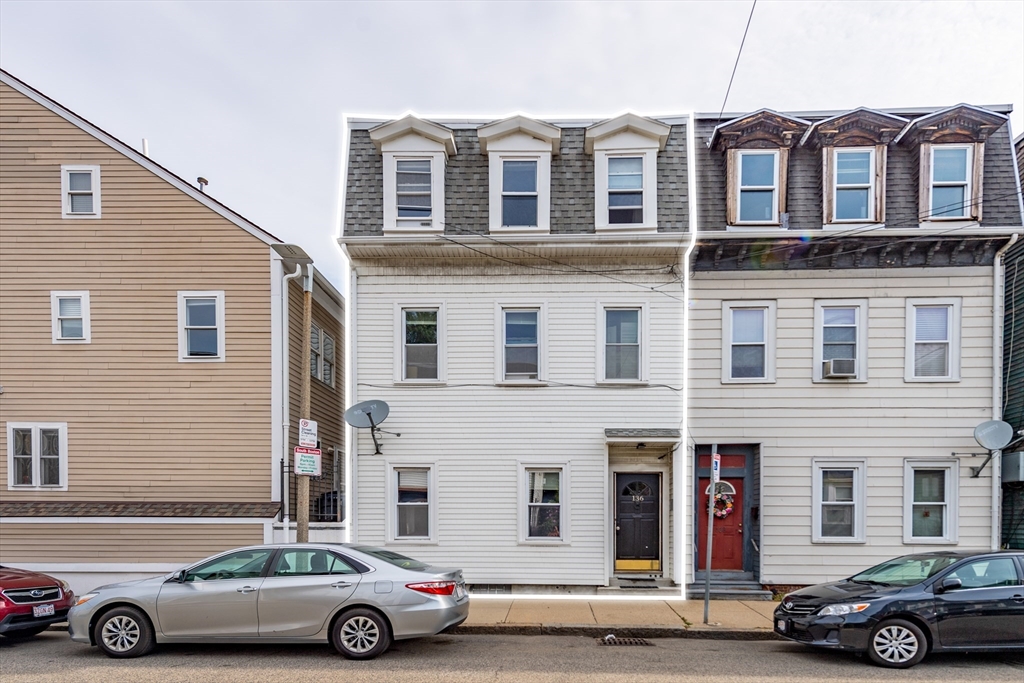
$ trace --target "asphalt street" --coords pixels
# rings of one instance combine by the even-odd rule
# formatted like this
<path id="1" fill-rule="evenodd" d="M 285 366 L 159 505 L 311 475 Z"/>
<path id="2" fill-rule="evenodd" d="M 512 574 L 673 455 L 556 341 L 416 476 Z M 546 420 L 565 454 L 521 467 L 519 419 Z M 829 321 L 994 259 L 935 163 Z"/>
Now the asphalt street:
<path id="1" fill-rule="evenodd" d="M 24 643 L 0 640 L 0 679 L 5 683 L 180 683 L 294 683 L 331 681 L 389 683 L 434 682 L 494 682 L 573 681 L 620 683 L 644 683 L 713 681 L 717 683 L 799 683 L 879 681 L 922 682 L 958 681 L 1020 683 L 1024 678 L 1024 653 L 932 656 L 910 671 L 885 670 L 850 655 L 812 651 L 799 645 L 781 641 L 738 642 L 683 639 L 656 639 L 651 646 L 601 646 L 589 637 L 557 636 L 446 635 L 397 643 L 381 658 L 367 662 L 348 662 L 326 645 L 280 646 L 164 645 L 147 657 L 131 660 L 110 660 L 95 648 L 71 642 L 65 632 L 50 631 Z"/>

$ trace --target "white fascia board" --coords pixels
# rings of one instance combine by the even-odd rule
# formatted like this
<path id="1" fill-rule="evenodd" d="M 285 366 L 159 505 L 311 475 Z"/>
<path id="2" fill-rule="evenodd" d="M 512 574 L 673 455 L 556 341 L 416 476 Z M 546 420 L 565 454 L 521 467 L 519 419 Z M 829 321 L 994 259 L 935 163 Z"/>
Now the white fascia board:
<path id="1" fill-rule="evenodd" d="M 268 245 L 283 243 L 280 239 L 264 230 L 206 194 L 197 189 L 172 172 L 143 155 L 123 142 L 4 71 L 0 69 L 0 81 L 8 85 L 19 92 L 145 168 L 187 195 Z"/>
<path id="2" fill-rule="evenodd" d="M 411 133 L 415 134 L 443 145 L 446 153 L 450 156 L 455 155 L 457 151 L 452 131 L 448 128 L 423 119 L 411 113 L 397 120 L 384 123 L 369 129 L 371 140 L 380 151 L 385 143 Z"/>
<path id="3" fill-rule="evenodd" d="M 559 152 L 561 129 L 556 126 L 522 115 L 518 115 L 481 126 L 477 130 L 481 148 L 481 153 L 486 154 L 489 142 L 520 132 L 542 141 L 551 147 L 551 153 L 556 156 Z"/>
<path id="4" fill-rule="evenodd" d="M 640 135 L 656 140 L 660 151 L 664 151 L 670 130 L 669 125 L 631 113 L 627 113 L 620 116 L 588 127 L 585 134 L 585 151 L 589 154 L 593 154 L 595 142 L 623 131 L 630 130 Z"/>

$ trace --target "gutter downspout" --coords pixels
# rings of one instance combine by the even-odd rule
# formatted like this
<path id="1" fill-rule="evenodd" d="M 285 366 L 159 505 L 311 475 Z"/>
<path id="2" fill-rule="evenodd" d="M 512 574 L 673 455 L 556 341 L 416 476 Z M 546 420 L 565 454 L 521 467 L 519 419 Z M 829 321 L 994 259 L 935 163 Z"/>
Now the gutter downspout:
<path id="1" fill-rule="evenodd" d="M 346 328 L 345 333 L 346 345 L 345 368 L 346 384 L 346 405 L 351 406 L 357 402 L 357 325 L 353 323 L 357 320 L 358 271 L 351 265 L 352 259 L 344 250 L 349 263 L 350 275 L 348 298 L 346 305 Z M 346 422 L 344 426 L 345 430 L 346 459 L 345 468 L 345 541 L 351 543 L 357 540 L 355 527 L 356 499 L 357 492 L 353 485 L 357 478 L 358 431 Z"/>
<path id="2" fill-rule="evenodd" d="M 1002 374 L 1003 358 L 1002 354 L 1005 310 L 1005 288 L 1003 266 L 1003 255 L 1019 240 L 1019 233 L 1013 233 L 1010 241 L 996 252 L 993 265 L 993 319 L 992 356 L 993 362 L 992 385 L 992 420 L 1002 420 Z M 993 453 L 991 475 L 991 512 L 990 549 L 995 550 L 1000 548 L 1001 519 L 1001 462 L 1002 450 Z"/>
<path id="3" fill-rule="evenodd" d="M 289 480 L 290 468 L 285 465 L 289 462 L 290 428 L 290 384 L 289 367 L 290 355 L 289 312 L 290 294 L 289 281 L 300 276 L 303 270 L 302 265 L 296 265 L 294 273 L 286 273 L 283 278 L 282 309 L 283 351 L 282 373 L 283 401 L 283 424 L 282 483 L 284 487 L 284 493 L 282 497 L 284 534 L 286 543 L 290 541 L 290 523 L 289 514 L 290 484 Z"/>

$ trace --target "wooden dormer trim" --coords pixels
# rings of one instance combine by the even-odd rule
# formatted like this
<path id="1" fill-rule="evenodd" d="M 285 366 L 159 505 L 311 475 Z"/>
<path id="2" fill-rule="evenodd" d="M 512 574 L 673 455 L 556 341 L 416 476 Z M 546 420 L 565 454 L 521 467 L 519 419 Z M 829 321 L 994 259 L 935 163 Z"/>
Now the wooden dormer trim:
<path id="1" fill-rule="evenodd" d="M 734 149 L 788 149 L 796 146 L 811 123 L 802 119 L 792 117 L 767 109 L 763 109 L 751 114 L 731 120 L 716 127 L 710 139 L 710 147 L 718 151 Z"/>
<path id="2" fill-rule="evenodd" d="M 895 143 L 918 144 L 926 143 L 939 144 L 954 144 L 983 143 L 993 133 L 1004 125 L 1009 120 L 1006 115 L 969 104 L 959 104 L 916 119 L 910 122 L 895 139 Z"/>
<path id="3" fill-rule="evenodd" d="M 880 112 L 862 107 L 815 123 L 809 127 L 800 142 L 801 147 L 871 147 L 890 144 L 908 124 L 908 119 L 890 114 Z"/>

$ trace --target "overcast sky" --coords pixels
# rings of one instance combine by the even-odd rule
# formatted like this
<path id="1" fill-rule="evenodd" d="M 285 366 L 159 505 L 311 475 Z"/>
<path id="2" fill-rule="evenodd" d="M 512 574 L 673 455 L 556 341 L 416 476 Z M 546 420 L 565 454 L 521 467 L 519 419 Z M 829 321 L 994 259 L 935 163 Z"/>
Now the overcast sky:
<path id="1" fill-rule="evenodd" d="M 343 292 L 341 253 L 336 247 L 342 113 L 499 116 L 516 110 L 535 115 L 605 117 L 627 109 L 648 114 L 720 111 L 752 0 L 705 2 L 211 2 L 75 2 L 0 0 L 0 66 L 135 148 L 147 137 L 152 158 L 190 182 L 201 175 L 210 180 L 207 192 L 281 239 L 302 245 Z M 1024 1 L 758 1 L 726 110 L 736 112 L 767 108 L 786 110 L 946 106 L 960 102 L 1013 105 L 1012 133 L 1024 132 Z"/>

